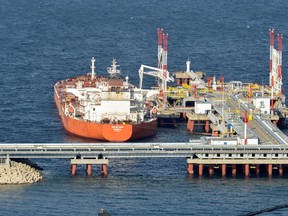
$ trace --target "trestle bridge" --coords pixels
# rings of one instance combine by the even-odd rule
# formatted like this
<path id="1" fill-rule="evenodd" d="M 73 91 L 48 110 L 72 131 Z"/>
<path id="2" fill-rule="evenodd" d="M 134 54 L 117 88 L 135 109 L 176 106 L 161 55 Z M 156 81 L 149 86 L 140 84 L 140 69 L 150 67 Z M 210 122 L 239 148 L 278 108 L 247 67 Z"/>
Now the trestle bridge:
<path id="1" fill-rule="evenodd" d="M 288 145 L 284 144 L 258 145 L 212 145 L 206 144 L 201 140 L 191 140 L 190 142 L 184 143 L 22 143 L 0 144 L 0 159 L 4 162 L 8 163 L 10 159 L 17 158 L 62 158 L 71 160 L 71 174 L 76 175 L 76 166 L 80 164 L 87 164 L 87 175 L 92 175 L 92 165 L 97 164 L 102 165 L 102 172 L 106 175 L 108 174 L 107 167 L 109 159 L 118 158 L 172 158 L 183 158 L 187 160 L 187 173 L 193 174 L 197 171 L 199 176 L 203 175 L 203 170 L 208 170 L 210 175 L 213 175 L 215 169 L 221 167 L 222 176 L 226 176 L 227 170 L 231 170 L 232 175 L 236 175 L 237 171 L 243 172 L 247 177 L 255 170 L 256 174 L 260 173 L 261 167 L 266 167 L 265 171 L 270 177 L 273 173 L 273 170 L 278 170 L 281 176 L 283 173 L 284 166 L 288 164 Z"/>

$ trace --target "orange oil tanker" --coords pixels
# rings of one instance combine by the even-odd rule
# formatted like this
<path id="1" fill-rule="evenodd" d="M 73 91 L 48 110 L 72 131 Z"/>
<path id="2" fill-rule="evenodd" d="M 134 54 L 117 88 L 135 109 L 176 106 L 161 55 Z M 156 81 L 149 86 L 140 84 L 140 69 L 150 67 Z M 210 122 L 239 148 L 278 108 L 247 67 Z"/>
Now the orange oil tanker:
<path id="1" fill-rule="evenodd" d="M 94 71 L 95 67 L 95 59 L 92 58 L 91 74 L 71 78 L 57 82 L 54 87 L 54 99 L 58 109 L 63 124 L 66 131 L 72 134 L 83 137 L 113 142 L 121 142 L 141 139 L 155 135 L 157 130 L 157 118 L 155 114 L 157 110 L 146 105 L 145 100 L 145 96 L 142 90 L 129 83 L 127 76 L 124 80 L 120 78 L 120 72 L 114 58 L 112 64 L 107 71 L 110 76 L 96 76 Z"/>

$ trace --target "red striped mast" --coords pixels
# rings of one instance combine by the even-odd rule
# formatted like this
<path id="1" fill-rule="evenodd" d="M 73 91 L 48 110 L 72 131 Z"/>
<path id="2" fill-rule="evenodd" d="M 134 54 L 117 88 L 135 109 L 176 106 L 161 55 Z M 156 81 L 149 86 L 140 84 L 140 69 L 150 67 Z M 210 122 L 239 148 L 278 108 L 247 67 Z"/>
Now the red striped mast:
<path id="1" fill-rule="evenodd" d="M 274 29 L 269 29 L 270 39 L 270 63 L 269 67 L 270 75 L 269 84 L 272 89 L 273 86 L 273 81 L 272 68 L 273 60 L 272 60 L 274 45 Z"/>
<path id="2" fill-rule="evenodd" d="M 158 68 L 161 69 L 162 67 L 162 56 L 163 46 L 162 48 L 163 40 L 163 29 L 158 28 L 157 30 L 158 40 Z"/>
<path id="3" fill-rule="evenodd" d="M 278 48 L 278 52 L 279 56 L 278 61 L 278 77 L 280 82 L 282 83 L 282 45 L 283 35 L 281 34 L 277 34 Z"/>
<path id="4" fill-rule="evenodd" d="M 168 34 L 163 34 L 164 45 L 163 50 L 162 62 L 163 64 L 163 76 L 166 80 L 167 76 L 167 72 L 168 68 L 167 62 L 168 50 Z"/>

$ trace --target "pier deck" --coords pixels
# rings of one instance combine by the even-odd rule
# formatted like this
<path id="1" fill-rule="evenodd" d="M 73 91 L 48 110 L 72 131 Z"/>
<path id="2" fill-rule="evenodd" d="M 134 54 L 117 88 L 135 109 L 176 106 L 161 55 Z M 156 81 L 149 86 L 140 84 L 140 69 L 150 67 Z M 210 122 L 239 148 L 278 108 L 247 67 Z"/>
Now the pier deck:
<path id="1" fill-rule="evenodd" d="M 284 166 L 288 166 L 288 145 L 213 145 L 203 144 L 203 140 L 197 140 L 187 143 L 93 143 L 89 144 L 85 143 L 69 143 L 55 144 L 51 143 L 19 144 L 0 144 L 0 162 L 5 163 L 13 158 L 69 158 L 71 162 L 71 174 L 76 176 L 77 165 L 86 165 L 87 175 L 92 175 L 92 165 L 101 165 L 101 173 L 108 176 L 108 169 L 107 167 L 109 158 L 173 158 L 187 158 L 187 172 L 194 175 L 194 169 L 198 170 L 199 176 L 203 175 L 204 168 L 208 166 L 210 175 L 213 175 L 215 167 L 221 166 L 222 176 L 226 176 L 226 168 L 229 170 L 232 166 L 232 174 L 236 176 L 237 168 L 241 173 L 245 172 L 245 176 L 249 176 L 252 166 L 256 167 L 256 174 L 260 173 L 261 167 L 265 166 L 269 176 L 273 175 L 273 169 L 279 170 L 279 175 L 283 175 Z M 239 165 L 243 166 L 239 170 Z"/>
<path id="2" fill-rule="evenodd" d="M 52 143 L 18 144 L 14 143 L 10 144 L 0 144 L 0 158 L 71 158 L 76 158 L 79 154 L 83 158 L 97 158 L 100 154 L 107 158 L 137 158 L 166 157 L 191 158 L 196 156 L 199 158 L 274 158 L 288 158 L 288 145 L 215 145 L 203 144 L 203 140 L 192 140 L 191 142 L 183 143 Z"/>

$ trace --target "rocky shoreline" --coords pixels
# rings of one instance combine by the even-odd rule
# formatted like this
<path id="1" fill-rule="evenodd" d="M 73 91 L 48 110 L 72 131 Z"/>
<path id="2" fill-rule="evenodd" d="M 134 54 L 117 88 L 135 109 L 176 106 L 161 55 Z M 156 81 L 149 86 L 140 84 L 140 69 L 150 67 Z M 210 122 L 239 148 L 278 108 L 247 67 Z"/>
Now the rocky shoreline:
<path id="1" fill-rule="evenodd" d="M 39 181 L 42 180 L 42 175 L 40 171 L 26 164 L 21 163 L 13 161 L 11 161 L 7 164 L 8 163 L 2 164 L 0 164 L 0 184 L 21 184 L 34 183 Z"/>

